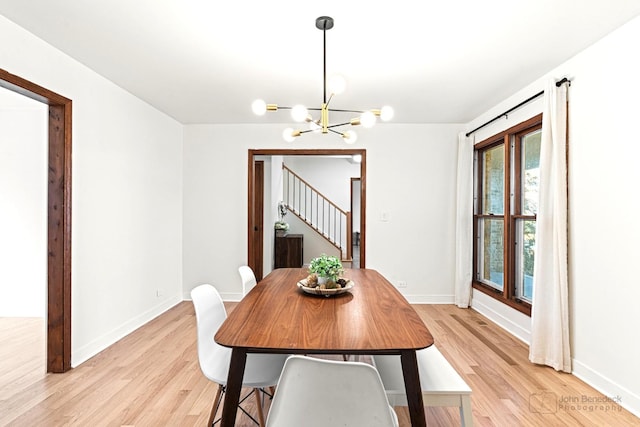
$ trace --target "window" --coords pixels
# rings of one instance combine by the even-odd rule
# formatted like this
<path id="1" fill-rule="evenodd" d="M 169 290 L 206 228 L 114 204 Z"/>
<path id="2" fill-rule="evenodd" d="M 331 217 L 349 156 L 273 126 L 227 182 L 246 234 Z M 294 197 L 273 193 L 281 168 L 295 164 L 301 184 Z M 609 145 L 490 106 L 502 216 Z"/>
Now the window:
<path id="1" fill-rule="evenodd" d="M 530 316 L 533 287 L 533 268 L 535 256 L 536 219 L 538 200 L 541 123 L 542 115 L 533 118 L 475 145 L 475 179 L 474 236 L 474 288 L 483 292 L 525 313 Z"/>

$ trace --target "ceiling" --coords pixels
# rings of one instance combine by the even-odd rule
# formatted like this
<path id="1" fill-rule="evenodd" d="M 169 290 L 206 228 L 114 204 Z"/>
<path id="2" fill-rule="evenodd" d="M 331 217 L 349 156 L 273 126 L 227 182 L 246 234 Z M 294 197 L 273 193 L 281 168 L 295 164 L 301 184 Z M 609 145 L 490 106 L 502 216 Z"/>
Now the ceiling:
<path id="1" fill-rule="evenodd" d="M 367 109 L 390 105 L 395 109 L 394 123 L 466 123 L 546 73 L 640 13 L 640 0 L 449 0 L 418 2 L 414 0 L 370 1 L 327 0 L 320 2 L 244 0 L 221 2 L 210 0 L 116 0 L 88 1 L 66 0 L 0 0 L 1 14 L 183 124 L 291 122 L 289 115 L 283 111 L 260 118 L 251 112 L 251 103 L 256 98 L 286 106 L 301 104 L 319 108 L 322 101 L 322 32 L 315 27 L 315 19 L 325 14 L 334 18 L 336 26 L 327 33 L 327 75 L 339 73 L 347 79 L 347 91 L 331 100 L 332 109 Z"/>

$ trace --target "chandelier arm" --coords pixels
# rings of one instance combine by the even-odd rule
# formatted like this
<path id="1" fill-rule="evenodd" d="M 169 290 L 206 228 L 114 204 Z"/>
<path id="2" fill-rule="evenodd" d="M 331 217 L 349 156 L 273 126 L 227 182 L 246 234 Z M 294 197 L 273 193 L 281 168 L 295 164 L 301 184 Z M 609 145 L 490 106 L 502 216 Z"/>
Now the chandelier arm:
<path id="1" fill-rule="evenodd" d="M 351 122 L 345 122 L 343 123 L 335 124 L 331 125 L 328 125 L 327 128 L 329 130 L 331 130 L 331 128 L 339 127 L 342 126 L 351 125 Z"/>
<path id="2" fill-rule="evenodd" d="M 330 127 L 328 127 L 328 131 L 338 134 L 342 136 L 344 135 L 343 132 L 341 132 L 331 128 L 332 127 L 333 127 L 345 125 L 350 123 L 344 123 L 342 124 L 337 125 L 333 125 Z M 309 130 L 303 130 L 298 132 L 301 134 L 307 133 L 311 132 L 313 132 L 316 130 L 312 129 L 307 129 Z"/>
<path id="3" fill-rule="evenodd" d="M 325 107 L 327 110 L 331 110 L 328 107 L 334 95 L 333 93 L 328 97 L 330 98 L 326 101 L 325 102 Z"/>
<path id="4" fill-rule="evenodd" d="M 355 113 L 359 113 L 361 114 L 366 112 L 368 110 L 356 110 L 344 109 L 340 109 L 327 108 L 329 112 L 334 112 Z M 290 110 L 294 108 L 292 107 L 286 106 L 282 106 L 278 105 L 277 109 L 282 110 Z M 322 111 L 322 108 L 314 107 L 307 107 L 307 110 L 312 111 Z"/>
<path id="5" fill-rule="evenodd" d="M 344 112 L 355 113 L 359 113 L 361 114 L 367 112 L 364 110 L 358 110 L 340 109 L 335 109 L 329 108 L 328 110 L 332 112 Z"/>

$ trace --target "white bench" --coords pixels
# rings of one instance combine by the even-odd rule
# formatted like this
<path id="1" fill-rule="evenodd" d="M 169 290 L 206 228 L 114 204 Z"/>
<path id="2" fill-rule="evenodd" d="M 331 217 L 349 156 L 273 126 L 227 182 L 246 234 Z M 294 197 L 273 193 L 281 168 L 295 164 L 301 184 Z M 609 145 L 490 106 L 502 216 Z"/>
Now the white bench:
<path id="1" fill-rule="evenodd" d="M 416 352 L 418 364 L 424 406 L 455 406 L 459 407 L 461 422 L 462 426 L 469 427 L 473 425 L 470 394 L 471 396 L 471 389 L 435 346 L 433 345 L 427 348 Z M 385 388 L 389 402 L 391 406 L 408 406 L 401 363 L 400 356 L 382 355 L 372 355 L 373 363 L 379 373 Z"/>

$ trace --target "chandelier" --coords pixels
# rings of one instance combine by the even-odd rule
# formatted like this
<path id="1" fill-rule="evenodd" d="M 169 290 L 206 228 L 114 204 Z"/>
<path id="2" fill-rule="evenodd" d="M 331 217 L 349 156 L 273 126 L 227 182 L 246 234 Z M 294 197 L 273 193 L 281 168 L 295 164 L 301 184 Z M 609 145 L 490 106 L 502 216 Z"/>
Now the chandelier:
<path id="1" fill-rule="evenodd" d="M 356 126 L 361 125 L 366 128 L 372 127 L 379 117 L 382 121 L 389 121 L 393 116 L 393 109 L 387 106 L 377 109 L 366 110 L 336 109 L 330 108 L 329 105 L 335 94 L 341 93 L 345 86 L 344 80 L 338 76 L 328 83 L 332 86 L 328 88 L 326 69 L 326 31 L 334 27 L 333 18 L 326 16 L 316 18 L 316 27 L 323 31 L 323 100 L 320 108 L 308 108 L 302 105 L 290 107 L 279 106 L 278 104 L 268 104 L 260 99 L 253 102 L 252 107 L 253 112 L 258 115 L 263 115 L 268 111 L 274 112 L 278 110 L 290 110 L 293 120 L 300 123 L 306 122 L 310 128 L 303 130 L 288 128 L 284 130 L 283 137 L 288 142 L 292 142 L 302 134 L 311 132 L 332 133 L 340 135 L 346 143 L 351 144 L 355 142 L 357 138 L 356 132 L 352 130 L 339 130 L 345 126 Z M 358 114 L 358 116 L 347 121 L 330 124 L 329 112 Z M 308 112 L 319 112 L 319 117 L 315 118 Z M 327 98 L 328 89 L 331 93 Z"/>

